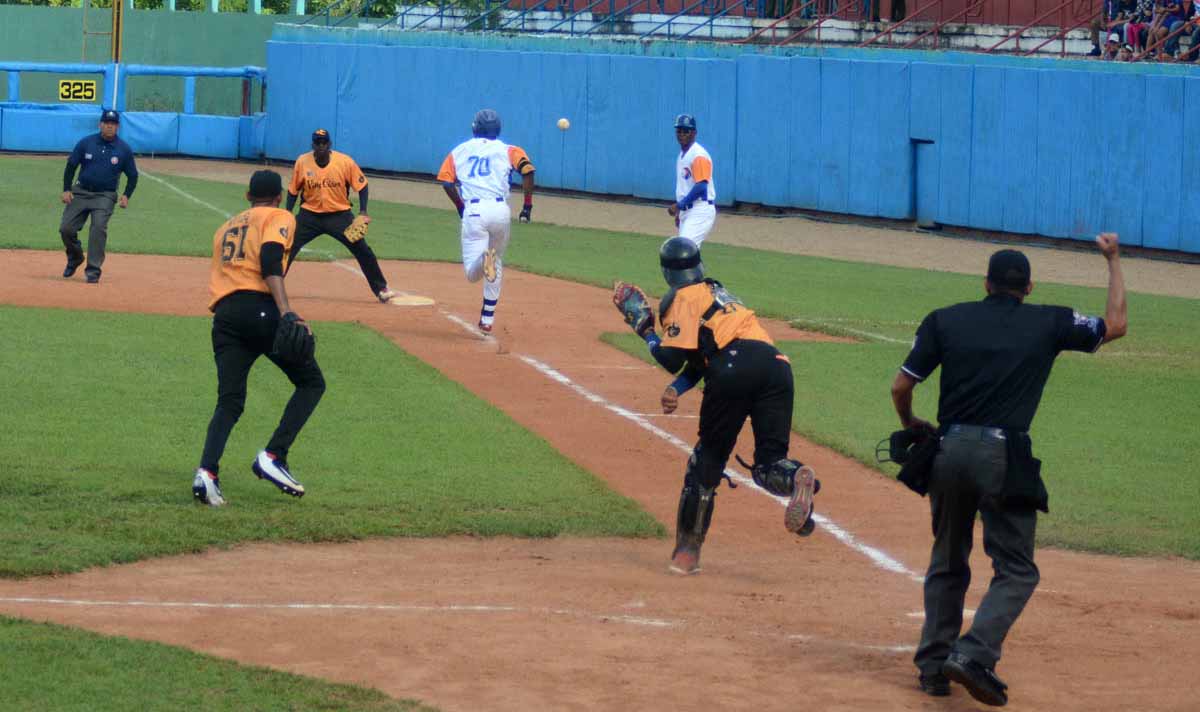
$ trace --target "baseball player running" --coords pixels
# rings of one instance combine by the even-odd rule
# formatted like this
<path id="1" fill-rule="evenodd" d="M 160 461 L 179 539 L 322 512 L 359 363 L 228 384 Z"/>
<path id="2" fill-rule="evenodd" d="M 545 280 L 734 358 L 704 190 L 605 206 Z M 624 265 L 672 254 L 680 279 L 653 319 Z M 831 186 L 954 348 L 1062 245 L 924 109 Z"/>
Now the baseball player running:
<path id="1" fill-rule="evenodd" d="M 494 110 L 484 109 L 477 112 L 472 123 L 473 138 L 458 145 L 446 156 L 436 176 L 462 219 L 460 230 L 463 266 L 468 280 L 475 283 L 484 277 L 482 309 L 478 327 L 484 334 L 492 331 L 495 311 L 501 291 L 503 257 L 510 238 L 511 213 L 506 201 L 510 191 L 510 175 L 514 170 L 521 174 L 524 203 L 518 219 L 522 222 L 530 222 L 535 168 L 522 148 L 506 144 L 498 139 L 501 129 L 500 117 Z"/>
<path id="2" fill-rule="evenodd" d="M 296 221 L 289 212 L 279 209 L 283 190 L 280 174 L 264 169 L 253 174 L 246 197 L 252 207 L 227 220 L 214 234 L 209 307 L 213 312 L 212 341 L 218 380 L 218 400 L 209 425 L 200 464 L 193 481 L 193 495 L 199 502 L 215 507 L 225 505 L 218 477 L 220 461 L 230 433 L 244 410 L 249 370 L 260 355 L 265 355 L 280 368 L 296 387 L 269 442 L 252 463 L 254 473 L 292 496 L 301 497 L 306 490 L 290 473 L 286 460 L 289 448 L 316 407 L 325 390 L 325 381 L 314 356 L 311 332 L 301 318 L 291 310 L 284 285 L 284 261 L 294 238 Z M 285 348 L 298 342 L 298 348 Z"/>
<path id="3" fill-rule="evenodd" d="M 699 439 L 688 461 L 677 512 L 677 537 L 670 568 L 675 573 L 692 574 L 700 572 L 700 551 L 713 515 L 716 493 L 744 422 L 749 416 L 754 436 L 754 464 L 749 466 L 755 483 L 773 495 L 790 498 L 783 516 L 786 530 L 804 537 L 814 530 L 813 499 L 820 486 L 812 469 L 788 457 L 794 393 L 793 375 L 787 357 L 780 353 L 753 313 L 715 279 L 706 278 L 698 247 L 689 239 L 677 236 L 664 242 L 659 253 L 661 271 L 670 288 L 658 306 L 662 337 L 656 333 L 653 314 L 641 289 L 619 281 L 612 298 L 636 333 L 645 340 L 655 361 L 677 377 L 660 396 L 664 414 L 675 411 L 679 397 L 703 379 L 705 384 L 700 410 Z"/>
<path id="4" fill-rule="evenodd" d="M 675 120 L 676 137 L 682 151 L 676 160 L 676 202 L 668 207 L 668 213 L 674 217 L 678 235 L 690 240 L 699 248 L 714 226 L 716 213 L 715 205 L 716 191 L 713 179 L 713 167 L 711 157 L 705 148 L 696 142 L 696 119 L 690 114 L 679 114 Z"/>
<path id="5" fill-rule="evenodd" d="M 287 266 L 288 271 L 302 248 L 320 235 L 329 235 L 351 250 L 372 291 L 381 302 L 386 303 L 397 295 L 388 286 L 377 259 L 361 231 L 350 238 L 346 231 L 355 221 L 349 198 L 350 189 L 358 191 L 360 220 L 369 225 L 370 219 L 367 214 L 368 181 L 355 161 L 346 154 L 331 150 L 331 136 L 326 129 L 317 129 L 312 135 L 312 151 L 301 155 L 295 162 L 286 205 L 289 212 L 293 210 L 299 197 L 302 204 L 297 217 L 298 228 Z"/>

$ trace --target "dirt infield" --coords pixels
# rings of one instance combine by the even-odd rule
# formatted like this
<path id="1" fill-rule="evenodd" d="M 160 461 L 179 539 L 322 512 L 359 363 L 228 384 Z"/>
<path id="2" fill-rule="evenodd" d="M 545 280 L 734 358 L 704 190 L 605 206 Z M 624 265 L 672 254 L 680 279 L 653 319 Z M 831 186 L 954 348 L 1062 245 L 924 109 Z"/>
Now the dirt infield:
<path id="1" fill-rule="evenodd" d="M 0 582 L 0 613 L 185 646 L 224 657 L 376 688 L 452 710 L 658 710 L 687 708 L 777 710 L 976 710 L 961 688 L 948 700 L 931 700 L 916 691 L 911 656 L 920 625 L 920 583 L 930 539 L 926 502 L 866 468 L 794 436 L 795 454 L 815 466 L 826 486 L 818 499 L 821 525 L 806 541 L 788 537 L 782 528 L 780 503 L 747 486 L 721 491 L 701 576 L 681 578 L 666 573 L 669 541 L 460 539 L 372 541 L 348 545 L 258 545 L 48 578 Z M 384 268 L 395 286 L 437 299 L 435 307 L 399 308 L 377 304 L 349 262 L 300 264 L 288 279 L 293 305 L 308 318 L 362 322 L 487 400 L 671 527 L 685 456 L 676 444 L 694 437 L 697 398 L 684 398 L 679 417 L 654 416 L 663 375 L 596 342 L 617 320 L 603 290 L 508 270 L 496 338 L 483 338 L 470 329 L 477 316 L 479 286 L 466 284 L 457 265 L 390 262 Z M 1041 550 L 1042 585 L 1011 636 L 1002 667 L 1016 710 L 1194 710 L 1195 641 L 1200 638 L 1200 564 L 1175 560 L 1124 559 Z M 203 315 L 208 259 L 111 255 L 100 286 L 58 279 L 62 258 L 57 252 L 0 251 L 0 304 Z M 978 551 L 969 605 L 976 605 L 989 566 Z M 260 485 L 231 471 L 223 480 L 234 507 L 238 489 Z M 552 307 L 564 326 L 549 340 L 537 317 Z M 312 497 L 321 497 L 321 476 L 305 479 Z M 192 473 L 180 472 L 181 497 Z"/>

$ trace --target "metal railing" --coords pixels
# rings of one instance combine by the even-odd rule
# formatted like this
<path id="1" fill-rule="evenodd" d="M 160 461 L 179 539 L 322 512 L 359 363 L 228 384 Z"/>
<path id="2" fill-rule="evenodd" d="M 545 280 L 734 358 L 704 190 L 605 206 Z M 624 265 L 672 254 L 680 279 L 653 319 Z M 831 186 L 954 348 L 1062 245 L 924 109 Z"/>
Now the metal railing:
<path id="1" fill-rule="evenodd" d="M 691 16 L 694 9 L 711 5 L 711 9 L 705 12 L 707 19 L 701 23 L 696 23 L 687 32 L 674 36 L 678 38 L 687 37 L 697 30 L 705 26 L 710 27 L 710 36 L 715 35 L 715 20 L 728 14 L 738 8 L 751 8 L 751 0 L 743 0 L 730 2 L 725 8 L 714 14 L 717 5 L 711 0 L 696 0 L 690 4 L 684 4 L 679 11 L 641 35 L 638 39 L 646 39 L 654 35 L 663 27 L 667 27 L 667 39 L 672 38 L 671 30 L 673 22 L 682 16 Z"/>
<path id="2" fill-rule="evenodd" d="M 1143 48 L 1141 52 L 1133 56 L 1132 61 L 1140 61 L 1152 52 L 1156 52 L 1161 47 L 1162 47 L 1172 39 L 1179 36 L 1186 31 L 1195 27 L 1192 22 L 1184 21 L 1180 26 L 1163 37 L 1159 40 L 1153 41 Z M 1194 52 L 1196 48 L 1190 47 L 1189 53 Z"/>
<path id="3" fill-rule="evenodd" d="M 1078 19 L 1070 25 L 1066 25 L 1065 20 L 1061 22 L 1059 31 L 1044 40 L 1028 51 L 1021 53 L 1024 56 L 1029 56 L 1035 54 L 1043 47 L 1056 40 L 1060 40 L 1061 44 L 1059 56 L 1066 57 L 1066 35 L 1090 21 L 1103 10 L 1097 10 L 1096 12 L 1082 19 Z"/>

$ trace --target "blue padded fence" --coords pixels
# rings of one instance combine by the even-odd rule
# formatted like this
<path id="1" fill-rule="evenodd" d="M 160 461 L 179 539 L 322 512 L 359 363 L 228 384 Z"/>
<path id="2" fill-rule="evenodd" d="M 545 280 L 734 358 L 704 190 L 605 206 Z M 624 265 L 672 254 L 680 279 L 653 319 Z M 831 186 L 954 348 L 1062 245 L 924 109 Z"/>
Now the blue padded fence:
<path id="1" fill-rule="evenodd" d="M 232 117 L 195 115 L 195 77 L 227 77 L 265 81 L 265 70 L 258 67 L 202 67 L 135 65 L 54 64 L 19 62 L 0 62 L 0 71 L 8 72 L 7 101 L 0 103 L 0 150 L 62 152 L 71 150 L 80 138 L 96 131 L 102 107 L 125 108 L 125 79 L 130 76 L 177 76 L 184 81 L 184 113 L 122 111 L 120 134 L 136 153 L 181 154 L 217 158 L 258 158 L 262 156 L 265 137 L 265 115 Z M 26 71 L 64 75 L 101 74 L 96 104 L 36 104 L 20 102 L 20 75 Z"/>
<path id="2" fill-rule="evenodd" d="M 1119 230 L 1125 244 L 1200 253 L 1200 197 L 1183 183 L 1200 155 L 1200 144 L 1186 140 L 1184 118 L 1200 112 L 1200 77 L 1124 66 L 1112 72 L 1012 63 L 915 61 L 937 55 L 879 52 L 869 58 L 747 55 L 712 58 L 508 51 L 482 48 L 271 41 L 268 45 L 270 119 L 264 136 L 267 156 L 289 159 L 307 150 L 311 131 L 321 125 L 334 131 L 335 144 L 374 169 L 433 174 L 449 149 L 469 135 L 470 118 L 479 107 L 497 108 L 504 121 L 503 138 L 526 148 L 538 169 L 538 183 L 550 187 L 659 199 L 673 196 L 674 115 L 685 111 L 698 116 L 700 140 L 714 156 L 719 203 L 747 202 L 1074 239 L 1089 239 L 1100 230 Z M 1145 106 L 1147 113 L 1109 111 L 1116 96 L 1124 106 Z M 571 130 L 561 133 L 554 125 L 559 116 L 571 119 Z"/>

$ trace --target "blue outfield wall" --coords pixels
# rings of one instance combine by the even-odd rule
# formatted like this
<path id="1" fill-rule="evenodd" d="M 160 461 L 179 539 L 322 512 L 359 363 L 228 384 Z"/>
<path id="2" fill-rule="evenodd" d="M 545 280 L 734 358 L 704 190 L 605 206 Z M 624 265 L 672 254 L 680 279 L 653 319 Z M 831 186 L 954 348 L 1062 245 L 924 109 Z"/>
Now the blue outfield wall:
<path id="1" fill-rule="evenodd" d="M 947 225 L 1084 240 L 1103 230 L 1119 231 L 1125 244 L 1200 253 L 1200 196 L 1185 187 L 1186 166 L 1198 165 L 1200 143 L 1186 141 L 1183 118 L 1200 110 L 1200 77 L 1148 72 L 1057 69 L 1031 65 L 919 61 L 889 52 L 872 59 L 751 54 L 717 58 L 507 51 L 469 47 L 404 46 L 269 41 L 268 118 L 263 143 L 267 156 L 289 160 L 308 149 L 310 132 L 319 125 L 333 130 L 335 145 L 372 169 L 434 174 L 449 149 L 469 136 L 469 120 L 478 108 L 493 107 L 503 116 L 503 138 L 528 150 L 542 186 L 666 200 L 673 195 L 674 115 L 685 111 L 697 115 L 700 140 L 713 155 L 719 203 L 746 202 L 886 218 L 930 220 Z M 1129 105 L 1146 107 L 1146 114 L 1110 111 L 1113 96 Z M 566 133 L 554 127 L 559 116 L 573 123 Z"/>

